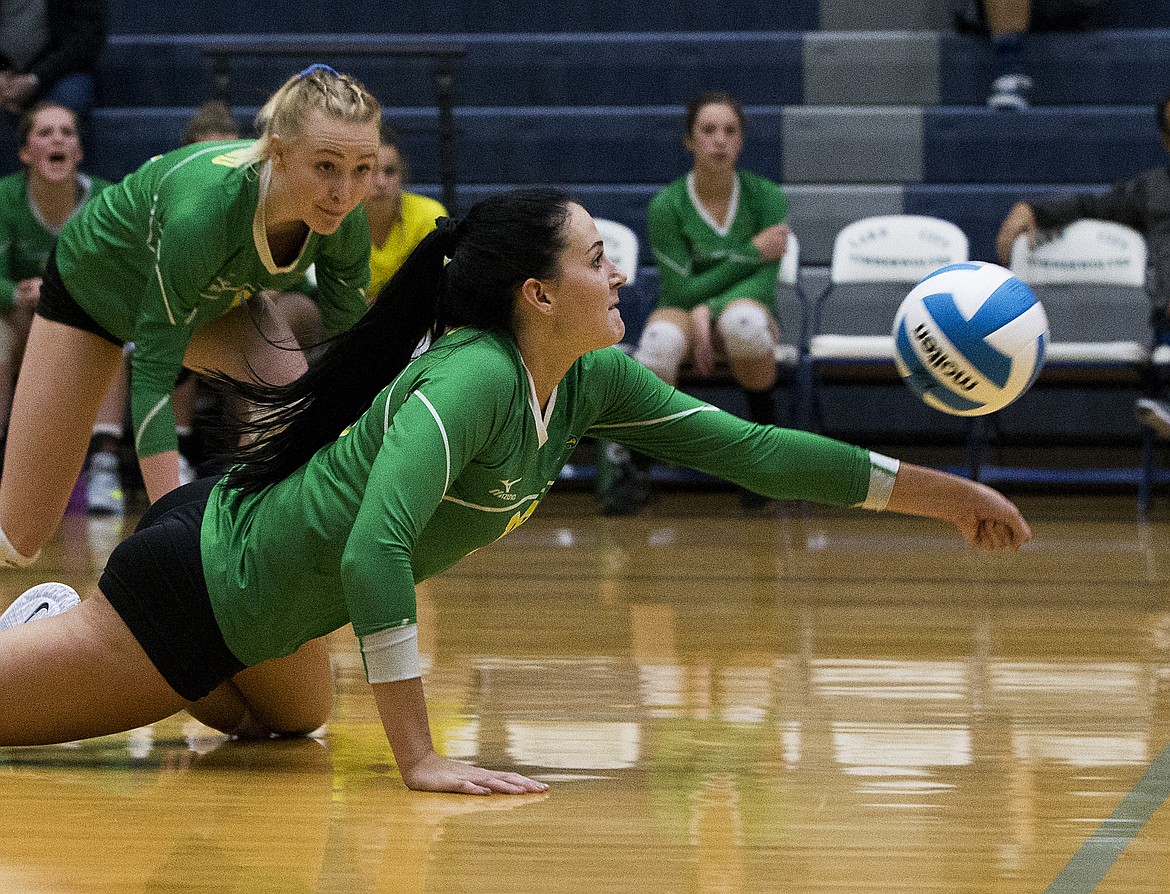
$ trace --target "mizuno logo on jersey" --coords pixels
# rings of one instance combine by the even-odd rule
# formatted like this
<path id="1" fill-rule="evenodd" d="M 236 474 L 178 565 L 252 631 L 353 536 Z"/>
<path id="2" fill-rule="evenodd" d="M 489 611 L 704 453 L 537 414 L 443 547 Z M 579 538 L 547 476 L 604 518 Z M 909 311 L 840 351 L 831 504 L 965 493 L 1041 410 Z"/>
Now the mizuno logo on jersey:
<path id="1" fill-rule="evenodd" d="M 518 499 L 518 495 L 512 493 L 512 487 L 521 481 L 522 479 L 507 480 L 501 479 L 502 488 L 494 488 L 488 491 L 491 495 L 503 500 L 510 501 L 514 501 Z"/>
<path id="2" fill-rule="evenodd" d="M 212 282 L 207 285 L 201 294 L 203 298 L 210 300 L 221 300 L 230 295 L 233 305 L 237 305 L 247 300 L 257 293 L 258 289 L 253 285 L 247 282 L 239 284 L 234 283 L 222 276 L 217 276 Z"/>

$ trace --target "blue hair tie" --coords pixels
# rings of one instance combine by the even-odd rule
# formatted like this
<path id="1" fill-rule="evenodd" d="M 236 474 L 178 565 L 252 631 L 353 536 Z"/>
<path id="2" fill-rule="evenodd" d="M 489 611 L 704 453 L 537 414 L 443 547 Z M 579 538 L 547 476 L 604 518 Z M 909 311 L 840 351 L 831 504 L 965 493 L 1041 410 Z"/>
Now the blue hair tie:
<path id="1" fill-rule="evenodd" d="M 335 76 L 340 76 L 336 70 L 330 66 L 322 63 L 314 63 L 306 68 L 298 74 L 298 78 L 306 78 L 318 71 L 322 71 Z"/>

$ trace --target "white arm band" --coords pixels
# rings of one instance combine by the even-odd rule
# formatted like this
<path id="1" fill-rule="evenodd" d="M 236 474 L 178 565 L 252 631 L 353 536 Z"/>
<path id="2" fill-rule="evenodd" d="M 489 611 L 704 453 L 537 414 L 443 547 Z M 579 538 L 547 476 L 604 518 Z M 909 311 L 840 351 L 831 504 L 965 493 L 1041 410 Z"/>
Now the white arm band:
<path id="1" fill-rule="evenodd" d="M 395 682 L 421 676 L 417 623 L 380 631 L 360 638 L 360 646 L 366 669 L 367 680 L 371 683 Z"/>
<path id="2" fill-rule="evenodd" d="M 891 495 L 900 464 L 899 460 L 870 451 L 870 477 L 866 500 L 860 504 L 861 508 L 880 511 L 885 509 Z"/>

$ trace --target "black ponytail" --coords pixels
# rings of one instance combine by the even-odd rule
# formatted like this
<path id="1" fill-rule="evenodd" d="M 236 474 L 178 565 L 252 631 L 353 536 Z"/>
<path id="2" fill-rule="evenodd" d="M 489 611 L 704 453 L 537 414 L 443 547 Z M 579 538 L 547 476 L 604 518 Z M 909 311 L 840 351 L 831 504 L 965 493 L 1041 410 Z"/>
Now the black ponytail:
<path id="1" fill-rule="evenodd" d="M 218 388 L 250 405 L 249 417 L 240 421 L 243 445 L 231 452 L 227 486 L 249 493 L 258 492 L 293 473 L 368 408 L 377 394 L 406 367 L 423 338 L 436 338 L 449 328 L 468 326 L 487 331 L 512 332 L 512 309 L 517 289 L 526 279 L 555 277 L 566 240 L 569 198 L 557 190 L 535 189 L 501 194 L 477 203 L 462 223 L 440 217 L 435 230 L 424 237 L 355 326 L 329 340 L 301 377 L 286 385 L 236 381 L 217 373 L 211 377 Z"/>

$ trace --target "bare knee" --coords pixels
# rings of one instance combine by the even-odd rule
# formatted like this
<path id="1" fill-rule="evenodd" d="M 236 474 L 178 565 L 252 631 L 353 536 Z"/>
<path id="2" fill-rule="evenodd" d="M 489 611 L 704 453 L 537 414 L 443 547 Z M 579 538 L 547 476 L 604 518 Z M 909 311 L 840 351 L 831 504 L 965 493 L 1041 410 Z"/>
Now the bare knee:
<path id="1" fill-rule="evenodd" d="M 284 700 L 278 703 L 249 704 L 248 712 L 250 720 L 267 734 L 285 737 L 307 736 L 326 724 L 332 710 L 332 691 L 304 691 L 298 692 L 297 697 Z"/>
<path id="2" fill-rule="evenodd" d="M 292 655 L 267 661 L 242 671 L 233 678 L 233 683 L 241 694 L 253 721 L 269 734 L 288 736 L 306 735 L 320 728 L 328 719 L 333 706 L 333 681 L 326 644 L 320 638 L 305 644 Z"/>

